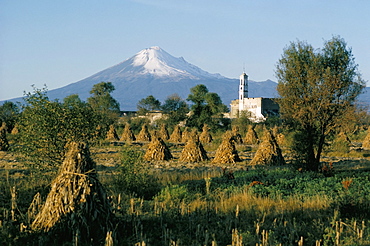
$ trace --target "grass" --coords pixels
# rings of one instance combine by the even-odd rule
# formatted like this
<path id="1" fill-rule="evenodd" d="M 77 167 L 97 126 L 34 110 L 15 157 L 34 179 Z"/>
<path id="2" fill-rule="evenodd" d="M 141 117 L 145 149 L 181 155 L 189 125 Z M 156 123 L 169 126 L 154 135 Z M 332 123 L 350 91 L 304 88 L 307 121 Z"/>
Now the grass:
<path id="1" fill-rule="evenodd" d="M 217 165 L 207 162 L 187 164 L 178 161 L 183 145 L 168 144 L 175 160 L 164 162 L 146 162 L 151 171 L 144 174 L 151 177 L 145 185 L 155 187 L 148 196 L 139 196 L 123 190 L 115 180 L 121 174 L 119 166 L 122 165 L 122 146 L 106 145 L 91 148 L 92 157 L 98 164 L 99 179 L 106 189 L 116 218 L 112 238 L 115 245 L 270 245 L 370 245 L 370 161 L 363 155 L 345 156 L 345 153 L 329 154 L 323 159 L 327 162 L 334 161 L 334 170 L 328 176 L 323 173 L 299 172 L 288 166 L 251 168 L 246 165 L 256 150 L 256 146 L 236 145 L 243 162 L 232 165 Z M 10 153 L 0 152 L 8 161 L 1 162 L 0 177 L 0 245 L 42 245 L 43 234 L 31 233 L 27 212 L 35 194 L 39 192 L 44 202 L 50 188 L 50 183 L 55 177 L 55 172 L 41 173 L 24 167 L 18 168 L 21 163 L 16 161 L 18 157 Z M 217 147 L 217 138 L 214 142 L 203 146 L 212 157 Z M 225 172 L 233 171 L 233 179 L 223 173 L 222 168 L 226 168 Z M 145 150 L 146 146 L 133 145 L 132 148 Z M 66 243 L 63 245 L 77 245 L 75 241 Z"/>

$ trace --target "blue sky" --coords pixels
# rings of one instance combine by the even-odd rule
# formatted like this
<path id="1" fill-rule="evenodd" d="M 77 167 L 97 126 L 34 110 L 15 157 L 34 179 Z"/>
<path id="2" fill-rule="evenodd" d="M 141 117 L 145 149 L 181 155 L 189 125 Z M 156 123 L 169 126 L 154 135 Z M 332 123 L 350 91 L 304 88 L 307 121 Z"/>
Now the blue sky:
<path id="1" fill-rule="evenodd" d="M 324 40 L 330 40 L 334 34 L 341 36 L 352 50 L 361 73 L 366 81 L 370 81 L 370 0 L 229 0 L 146 0 L 65 0 L 61 1 L 39 0 L 0 0 L 0 100 L 22 96 L 24 91 L 32 91 L 32 84 L 39 88 L 46 84 L 49 89 L 55 89 L 80 80 L 129 58 L 141 50 L 153 46 L 159 46 L 166 51 L 176 57 L 182 56 L 189 62 L 211 73 L 219 73 L 227 77 L 236 78 L 243 72 L 243 66 L 251 80 L 260 81 L 270 79 L 276 81 L 274 73 L 275 66 L 285 47 L 292 41 L 303 40 L 317 48 L 323 47 Z"/>

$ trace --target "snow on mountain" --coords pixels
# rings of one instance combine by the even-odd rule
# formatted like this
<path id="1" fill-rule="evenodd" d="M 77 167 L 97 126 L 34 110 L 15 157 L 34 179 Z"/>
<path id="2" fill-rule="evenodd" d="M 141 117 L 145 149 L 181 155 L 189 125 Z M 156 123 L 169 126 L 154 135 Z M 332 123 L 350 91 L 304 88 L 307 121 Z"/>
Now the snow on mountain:
<path id="1" fill-rule="evenodd" d="M 224 104 L 229 105 L 231 101 L 238 98 L 238 88 L 239 80 L 227 78 L 218 74 L 211 74 L 188 62 L 182 57 L 178 58 L 174 57 L 159 47 L 155 46 L 140 51 L 132 57 L 120 63 L 79 81 L 60 88 L 48 91 L 48 95 L 50 99 L 62 99 L 71 94 L 78 94 L 81 99 L 84 100 L 91 96 L 89 92 L 95 84 L 102 82 L 111 82 L 115 87 L 115 91 L 111 94 L 120 104 L 121 110 L 136 110 L 138 101 L 150 95 L 151 95 L 163 102 L 169 96 L 176 93 L 185 100 L 189 94 L 191 88 L 199 84 L 203 84 L 208 88 L 210 92 L 215 92 L 219 94 Z M 274 97 L 277 95 L 276 90 L 276 83 L 272 81 L 260 82 L 249 81 L 249 97 Z M 17 101 L 21 101 L 19 97 Z"/>
<path id="2" fill-rule="evenodd" d="M 214 79 L 220 79 L 225 78 L 218 74 L 211 74 L 189 63 L 182 57 L 176 58 L 157 46 L 153 46 L 153 47 L 145 49 L 139 52 L 134 56 L 112 67 L 98 73 L 92 76 L 94 78 L 100 78 L 106 80 L 112 80 L 118 78 L 126 78 L 126 80 L 131 80 L 144 75 L 148 75 L 157 78 L 161 78 L 164 82 L 168 82 L 169 77 L 171 82 L 183 79 L 192 79 L 196 80 L 201 78 Z"/>
<path id="3" fill-rule="evenodd" d="M 218 78 L 223 78 L 218 74 L 211 74 L 185 61 L 184 57 L 176 58 L 169 54 L 157 46 L 155 46 L 148 49 L 145 49 L 136 54 L 133 58 L 129 59 L 134 61 L 132 63 L 134 67 L 141 67 L 145 68 L 141 72 L 142 75 L 148 73 L 159 77 L 164 76 L 168 76 L 173 77 L 182 76 L 197 79 L 197 77 Z"/>

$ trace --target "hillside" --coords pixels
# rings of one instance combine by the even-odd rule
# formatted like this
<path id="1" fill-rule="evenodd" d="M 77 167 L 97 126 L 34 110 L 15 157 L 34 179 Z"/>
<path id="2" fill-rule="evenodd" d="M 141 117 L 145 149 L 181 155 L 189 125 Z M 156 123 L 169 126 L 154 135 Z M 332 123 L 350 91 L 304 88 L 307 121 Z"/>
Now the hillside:
<path id="1" fill-rule="evenodd" d="M 72 83 L 60 88 L 48 91 L 48 95 L 50 99 L 62 99 L 67 96 L 73 94 L 78 94 L 82 100 L 86 100 L 90 96 L 89 92 L 95 83 L 103 82 L 112 82 L 116 90 L 111 94 L 120 104 L 121 110 L 136 110 L 137 101 L 150 95 L 152 95 L 163 102 L 168 96 L 175 93 L 179 94 L 182 98 L 186 99 L 189 93 L 191 88 L 199 84 L 205 84 L 210 91 L 218 93 L 223 101 L 224 104 L 229 105 L 232 100 L 237 99 L 238 95 L 238 79 L 233 79 L 227 78 L 219 74 L 211 74 L 188 62 L 182 57 L 178 58 L 174 57 L 159 47 L 150 47 L 139 52 L 130 58 L 120 63 L 79 81 Z M 276 83 L 268 79 L 267 81 L 259 82 L 250 81 L 249 85 L 250 97 L 272 97 L 276 96 Z M 9 101 L 21 101 L 20 97 Z"/>

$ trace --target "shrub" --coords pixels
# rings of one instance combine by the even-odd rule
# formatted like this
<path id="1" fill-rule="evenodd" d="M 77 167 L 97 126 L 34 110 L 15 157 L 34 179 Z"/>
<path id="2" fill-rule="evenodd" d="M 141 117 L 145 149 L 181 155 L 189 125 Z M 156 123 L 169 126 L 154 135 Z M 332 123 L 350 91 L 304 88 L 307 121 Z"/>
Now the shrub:
<path id="1" fill-rule="evenodd" d="M 143 152 L 137 150 L 133 147 L 129 146 L 124 146 L 122 150 L 121 157 L 121 162 L 118 167 L 118 173 L 114 179 L 114 186 L 118 191 L 141 197 L 148 199 L 152 198 L 160 189 L 160 185 L 158 181 L 154 176 L 150 174 L 150 168 L 149 163 L 144 160 L 143 156 Z"/>
<path id="2" fill-rule="evenodd" d="M 59 166 L 62 162 L 64 157 L 66 144 L 71 141 L 90 141 L 94 139 L 94 135 L 100 118 L 98 114 L 93 111 L 89 105 L 83 102 L 79 101 L 73 104 L 69 103 L 61 103 L 57 101 L 50 101 L 45 91 L 35 89 L 34 94 L 29 93 L 25 99 L 27 104 L 23 106 L 23 111 L 19 120 L 19 151 L 29 157 L 36 168 L 42 169 Z"/>

